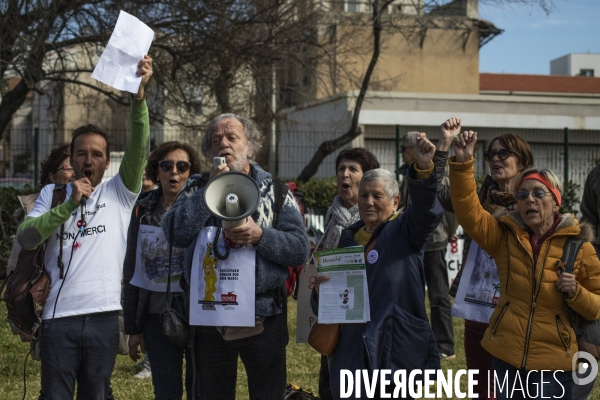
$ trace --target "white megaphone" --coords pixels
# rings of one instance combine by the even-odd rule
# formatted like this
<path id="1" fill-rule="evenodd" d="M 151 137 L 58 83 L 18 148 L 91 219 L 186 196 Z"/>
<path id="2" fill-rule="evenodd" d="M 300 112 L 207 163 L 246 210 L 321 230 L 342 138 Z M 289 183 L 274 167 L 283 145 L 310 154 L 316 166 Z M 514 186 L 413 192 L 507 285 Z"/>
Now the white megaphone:
<path id="1" fill-rule="evenodd" d="M 243 225 L 247 217 L 254 213 L 258 207 L 260 198 L 260 191 L 258 185 L 254 179 L 246 174 L 238 172 L 225 172 L 218 175 L 209 181 L 205 189 L 204 195 L 204 199 L 210 213 L 216 218 L 223 220 L 223 224 L 225 228 L 230 228 L 236 226 Z"/>

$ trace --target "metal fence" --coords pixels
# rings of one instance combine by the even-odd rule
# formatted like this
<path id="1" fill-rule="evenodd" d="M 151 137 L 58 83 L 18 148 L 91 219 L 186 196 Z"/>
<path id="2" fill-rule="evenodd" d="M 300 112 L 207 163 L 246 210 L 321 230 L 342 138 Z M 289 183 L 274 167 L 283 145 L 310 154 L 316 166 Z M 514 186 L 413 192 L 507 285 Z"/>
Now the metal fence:
<path id="1" fill-rule="evenodd" d="M 531 145 L 536 166 L 552 170 L 561 181 L 565 181 L 565 170 L 568 170 L 568 180 L 580 185 L 580 196 L 587 176 L 600 159 L 600 130 L 579 130 L 569 129 L 567 137 L 568 144 L 565 148 L 565 128 L 549 129 L 509 128 L 490 128 L 468 127 L 478 132 L 478 142 L 476 148 L 476 175 L 480 176 L 488 173 L 488 167 L 483 158 L 483 153 L 492 139 L 503 133 L 513 133 L 522 137 Z M 296 176 L 312 157 L 321 141 L 330 138 L 331 132 L 286 132 L 287 137 L 297 138 L 297 143 L 293 143 L 289 140 L 278 147 L 280 176 Z M 394 125 L 385 130 L 373 130 L 366 127 L 364 137 L 364 147 L 374 153 L 383 168 L 393 172 L 397 167 L 396 155 L 400 149 L 396 139 L 396 131 Z M 409 131 L 424 132 L 436 143 L 440 135 L 440 126 L 399 126 L 400 136 Z M 335 172 L 334 162 L 339 150 L 325 158 L 319 170 L 318 176 L 332 176 Z M 564 164 L 568 154 L 568 165 Z"/>
<path id="2" fill-rule="evenodd" d="M 483 175 L 487 173 L 487 164 L 483 159 L 483 151 L 491 139 L 501 133 L 512 132 L 522 137 L 532 145 L 536 166 L 552 169 L 560 179 L 564 182 L 565 160 L 564 131 L 561 127 L 554 130 L 511 128 L 482 128 L 472 127 L 480 133 L 476 156 L 476 175 Z M 16 134 L 12 133 L 13 140 L 0 142 L 0 178 L 15 177 L 24 177 L 34 179 L 36 171 L 35 165 L 40 163 L 61 138 L 69 137 L 70 133 L 61 133 L 40 131 L 37 142 L 34 133 L 30 131 L 20 131 Z M 600 160 L 600 130 L 569 130 L 568 161 L 569 179 L 583 187 L 585 179 L 591 170 Z M 283 143 L 278 146 L 278 176 L 292 178 L 298 175 L 311 159 L 320 143 L 317 139 L 331 137 L 331 132 L 314 132 L 289 132 L 285 134 L 295 139 L 291 142 Z M 398 149 L 394 127 L 380 131 L 365 130 L 364 139 L 364 147 L 373 152 L 379 160 L 382 167 L 393 172 L 396 168 L 396 156 Z M 178 130 L 152 129 L 150 137 L 149 150 L 168 140 L 181 140 L 192 144 L 195 148 L 199 149 L 199 132 Z M 117 173 L 124 150 L 125 140 L 113 141 L 111 151 L 111 165 L 105 176 L 110 177 Z M 335 172 L 335 159 L 339 150 L 325 158 L 319 169 L 318 176 L 333 176 Z M 439 136 L 439 127 L 415 126 L 401 126 L 400 134 L 414 130 L 428 133 L 429 138 L 437 140 Z M 128 133 L 120 129 L 109 132 L 112 137 L 126 138 Z"/>
<path id="3" fill-rule="evenodd" d="M 8 138 L 0 142 L 0 178 L 19 177 L 34 179 L 39 176 L 39 166 L 53 148 L 59 145 L 70 142 L 72 132 L 52 129 L 12 129 L 4 136 Z M 164 142 L 174 140 L 184 141 L 199 149 L 199 141 L 201 134 L 197 129 L 176 128 L 166 129 L 159 126 L 150 128 L 150 135 L 148 145 L 148 152 Z M 106 130 L 111 139 L 111 164 L 105 176 L 112 177 L 117 173 L 124 150 L 130 133 L 124 129 L 114 129 Z"/>

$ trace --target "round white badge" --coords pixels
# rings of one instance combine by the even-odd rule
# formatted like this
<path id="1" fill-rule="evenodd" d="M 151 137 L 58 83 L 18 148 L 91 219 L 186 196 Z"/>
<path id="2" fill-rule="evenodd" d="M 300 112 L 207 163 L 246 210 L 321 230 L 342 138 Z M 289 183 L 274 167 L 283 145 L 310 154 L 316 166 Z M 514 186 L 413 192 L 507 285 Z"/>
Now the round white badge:
<path id="1" fill-rule="evenodd" d="M 378 253 L 376 250 L 372 250 L 368 253 L 367 258 L 368 263 L 373 264 L 378 260 Z"/>

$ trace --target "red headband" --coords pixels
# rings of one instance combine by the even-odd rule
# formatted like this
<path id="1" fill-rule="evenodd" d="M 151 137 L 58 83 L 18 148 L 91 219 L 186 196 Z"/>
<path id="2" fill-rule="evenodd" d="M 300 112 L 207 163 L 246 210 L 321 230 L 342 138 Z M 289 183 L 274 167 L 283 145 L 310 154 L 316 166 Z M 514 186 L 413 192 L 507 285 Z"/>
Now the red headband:
<path id="1" fill-rule="evenodd" d="M 561 203 L 561 196 L 560 192 L 557 188 L 553 187 L 547 178 L 540 174 L 536 172 L 528 174 L 520 180 L 518 187 L 526 180 L 532 180 L 530 179 L 536 180 L 544 184 L 548 189 L 555 197 L 558 206 L 560 207 Z"/>

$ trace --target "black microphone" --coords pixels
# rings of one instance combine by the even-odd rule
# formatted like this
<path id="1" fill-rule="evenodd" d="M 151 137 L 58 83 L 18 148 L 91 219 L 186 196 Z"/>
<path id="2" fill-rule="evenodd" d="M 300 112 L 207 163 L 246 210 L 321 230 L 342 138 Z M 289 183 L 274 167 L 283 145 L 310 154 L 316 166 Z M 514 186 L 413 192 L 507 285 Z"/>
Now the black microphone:
<path id="1" fill-rule="evenodd" d="M 87 198 L 86 196 L 82 196 L 80 202 L 81 216 L 82 224 L 82 228 L 85 223 L 86 205 Z"/>

